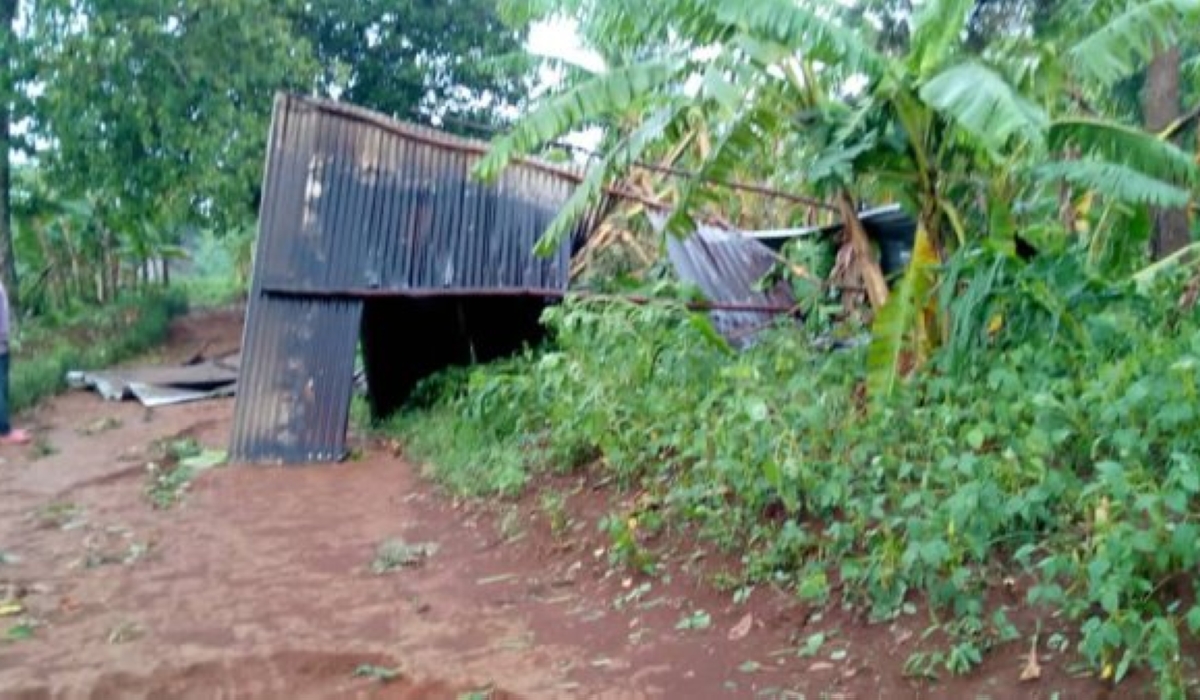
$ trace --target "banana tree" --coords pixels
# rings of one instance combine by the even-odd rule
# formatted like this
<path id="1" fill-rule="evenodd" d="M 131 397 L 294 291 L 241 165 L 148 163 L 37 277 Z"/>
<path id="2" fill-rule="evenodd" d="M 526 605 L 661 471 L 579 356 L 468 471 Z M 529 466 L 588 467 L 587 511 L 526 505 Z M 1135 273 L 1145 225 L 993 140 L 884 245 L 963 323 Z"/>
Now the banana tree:
<path id="1" fill-rule="evenodd" d="M 836 194 L 849 221 L 853 202 L 869 188 L 899 197 L 918 222 L 913 262 L 893 291 L 871 294 L 876 313 L 868 362 L 869 387 L 877 398 L 889 395 L 908 368 L 919 365 L 942 338 L 943 313 L 931 303 L 939 266 L 954 249 L 988 238 L 1008 247 L 1021 221 L 1011 208 L 1017 198 L 1043 198 L 1067 187 L 1125 205 L 1175 205 L 1187 201 L 1197 178 L 1195 165 L 1185 153 L 1150 134 L 1093 115 L 1084 117 L 1074 102 L 1032 88 L 1037 84 L 1017 69 L 1030 64 L 1032 54 L 1018 42 L 979 54 L 963 42 L 975 0 L 928 0 L 912 19 L 913 32 L 903 55 L 890 54 L 868 30 L 843 24 L 827 5 L 789 0 L 663 0 L 651 14 L 632 0 L 562 0 L 576 9 L 595 7 L 595 21 L 614 35 L 652 38 L 637 53 L 643 60 L 615 69 L 545 101 L 495 144 L 476 172 L 494 178 L 516 155 L 532 152 L 566 133 L 636 109 L 645 113 L 639 124 L 604 154 L 546 232 L 539 249 L 553 250 L 604 194 L 606 186 L 651 149 L 684 133 L 691 122 L 702 120 L 714 137 L 711 149 L 698 160 L 698 176 L 684 185 L 668 228 L 680 235 L 692 230 L 691 213 L 719 196 L 706 182 L 719 181 L 739 167 L 789 169 L 810 187 Z M 1134 70 L 1200 10 L 1200 0 L 1153 0 L 1132 4 L 1051 63 L 1056 80 L 1103 87 Z M 777 158 L 782 141 L 808 162 Z"/>

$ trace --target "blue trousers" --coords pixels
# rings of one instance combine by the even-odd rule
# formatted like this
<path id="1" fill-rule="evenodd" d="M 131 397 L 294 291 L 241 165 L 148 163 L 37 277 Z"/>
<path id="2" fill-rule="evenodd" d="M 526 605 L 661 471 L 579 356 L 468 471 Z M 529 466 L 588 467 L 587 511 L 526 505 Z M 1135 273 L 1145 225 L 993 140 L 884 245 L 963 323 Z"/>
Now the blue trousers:
<path id="1" fill-rule="evenodd" d="M 10 358 L 9 353 L 0 353 L 0 436 L 4 436 L 10 434 L 11 428 L 9 414 L 9 376 Z"/>

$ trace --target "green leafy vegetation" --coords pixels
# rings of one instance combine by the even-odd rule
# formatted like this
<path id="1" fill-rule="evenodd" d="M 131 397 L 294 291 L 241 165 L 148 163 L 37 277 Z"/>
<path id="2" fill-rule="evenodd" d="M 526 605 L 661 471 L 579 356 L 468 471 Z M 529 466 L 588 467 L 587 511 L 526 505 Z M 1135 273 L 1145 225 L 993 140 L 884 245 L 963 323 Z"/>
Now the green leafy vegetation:
<path id="1" fill-rule="evenodd" d="M 513 493 L 534 474 L 552 468 L 587 468 L 657 497 L 663 518 L 692 525 L 721 547 L 744 552 L 744 579 L 789 583 L 801 598 L 862 609 L 875 621 L 904 615 L 915 595 L 929 604 L 935 629 L 952 641 L 947 647 L 915 656 L 909 667 L 920 675 L 967 672 L 991 646 L 1014 639 L 1017 631 L 990 595 L 1006 580 L 1019 581 L 1029 606 L 1048 617 L 1062 612 L 1073 623 L 1078 652 L 1100 673 L 1119 681 L 1133 666 L 1151 666 L 1164 692 L 1180 692 L 1194 671 L 1182 659 L 1180 641 L 1200 630 L 1200 608 L 1189 594 L 1196 581 L 1200 473 L 1197 393 L 1200 389 L 1200 318 L 1174 305 L 1178 285 L 1139 292 L 1134 284 L 1093 278 L 1072 255 L 1025 264 L 1007 256 L 977 251 L 955 257 L 945 275 L 992 275 L 986 294 L 958 297 L 949 306 L 956 330 L 930 359 L 932 370 L 901 384 L 872 411 L 862 401 L 865 349 L 818 353 L 803 330 L 781 329 L 734 358 L 680 305 L 573 301 L 546 313 L 554 347 L 441 383 L 444 395 L 429 412 L 411 412 L 393 426 L 406 440 L 447 453 L 432 466 L 434 476 L 468 494 Z M 601 526 L 611 534 L 614 564 L 653 572 L 653 559 L 637 544 L 638 512 L 611 515 Z"/>
<path id="2" fill-rule="evenodd" d="M 154 507 L 163 510 L 171 508 L 183 500 L 190 485 L 200 473 L 224 464 L 226 460 L 226 453 L 221 450 L 206 449 L 193 438 L 186 437 L 161 442 L 153 446 L 152 451 L 156 459 L 147 464 L 147 483 L 145 489 L 146 497 Z"/>

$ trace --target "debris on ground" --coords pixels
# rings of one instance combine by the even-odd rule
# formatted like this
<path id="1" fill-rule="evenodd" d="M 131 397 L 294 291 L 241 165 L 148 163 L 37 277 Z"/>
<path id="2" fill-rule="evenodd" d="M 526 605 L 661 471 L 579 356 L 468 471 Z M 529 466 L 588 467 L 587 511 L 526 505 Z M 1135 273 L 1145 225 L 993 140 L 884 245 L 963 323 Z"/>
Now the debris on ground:
<path id="1" fill-rule="evenodd" d="M 135 399 L 149 408 L 234 395 L 239 372 L 240 353 L 210 360 L 189 359 L 186 365 L 116 369 L 92 372 L 86 371 L 72 371 L 67 374 L 67 384 L 73 388 L 94 390 L 107 400 L 114 401 Z"/>

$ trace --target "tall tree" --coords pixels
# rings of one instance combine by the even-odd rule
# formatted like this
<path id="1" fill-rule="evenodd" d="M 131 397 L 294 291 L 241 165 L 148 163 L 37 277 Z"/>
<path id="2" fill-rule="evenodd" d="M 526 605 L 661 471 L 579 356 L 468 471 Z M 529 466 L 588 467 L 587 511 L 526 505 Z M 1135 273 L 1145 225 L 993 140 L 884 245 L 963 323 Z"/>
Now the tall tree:
<path id="1" fill-rule="evenodd" d="M 527 28 L 506 26 L 498 13 L 495 0 L 307 0 L 293 14 L 300 34 L 310 42 L 322 67 L 318 88 L 323 94 L 410 120 L 437 123 L 450 116 L 445 125 L 451 129 L 468 120 L 495 125 L 524 101 L 532 63 L 523 51 Z"/>
<path id="2" fill-rule="evenodd" d="M 40 164 L 64 196 L 92 198 L 104 234 L 136 236 L 148 229 L 173 231 L 187 224 L 221 229 L 238 225 L 254 215 L 273 96 L 280 89 L 309 89 L 316 71 L 307 45 L 294 37 L 283 3 L 266 0 L 42 0 L 31 19 L 30 31 L 37 48 L 38 69 L 45 89 L 36 102 L 38 134 L 47 146 L 39 155 Z"/>
<path id="3" fill-rule="evenodd" d="M 17 0 L 0 0 L 0 272 L 11 303 L 15 305 L 19 303 L 19 298 L 13 242 L 11 204 L 11 134 L 14 97 L 15 93 L 14 64 L 16 41 L 15 23 L 17 14 Z"/>

